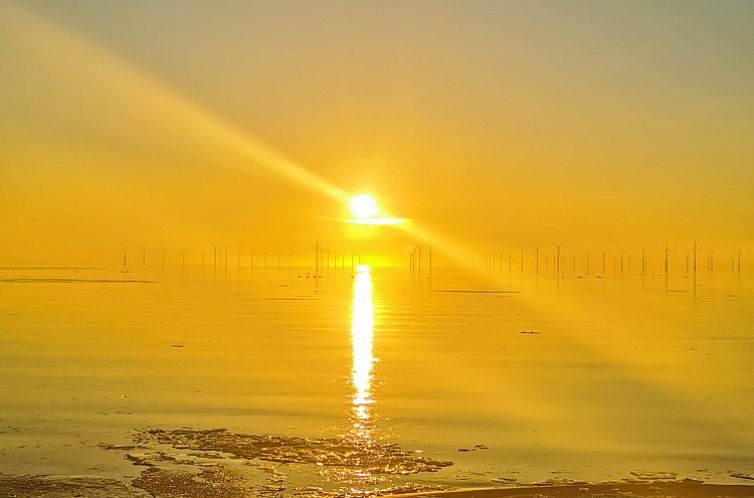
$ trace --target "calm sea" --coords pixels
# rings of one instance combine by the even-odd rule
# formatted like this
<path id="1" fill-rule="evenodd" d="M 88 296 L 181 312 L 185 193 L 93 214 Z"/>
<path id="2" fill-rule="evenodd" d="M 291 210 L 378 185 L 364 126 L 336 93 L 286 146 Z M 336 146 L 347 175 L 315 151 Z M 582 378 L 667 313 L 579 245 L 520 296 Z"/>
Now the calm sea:
<path id="1" fill-rule="evenodd" d="M 730 272 L 699 275 L 696 292 L 685 278 L 592 276 L 528 279 L 441 269 L 413 280 L 405 270 L 361 267 L 313 279 L 306 269 L 230 270 L 169 269 L 169 273 L 65 268 L 14 268 L 0 270 L 0 474 L 100 475 L 130 482 L 148 467 L 174 469 L 210 462 L 237 467 L 251 487 L 277 485 L 276 493 L 382 489 L 394 486 L 488 486 L 517 483 L 687 477 L 713 482 L 744 482 L 730 475 L 754 473 L 754 293 L 751 285 Z"/>

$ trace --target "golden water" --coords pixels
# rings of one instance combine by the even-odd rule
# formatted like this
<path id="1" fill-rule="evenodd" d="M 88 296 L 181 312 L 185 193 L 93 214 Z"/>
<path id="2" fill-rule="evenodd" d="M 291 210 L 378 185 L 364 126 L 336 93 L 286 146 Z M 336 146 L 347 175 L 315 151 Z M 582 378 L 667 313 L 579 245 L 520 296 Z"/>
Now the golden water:
<path id="1" fill-rule="evenodd" d="M 370 490 L 405 483 L 456 486 L 489 486 L 510 481 L 581 480 L 600 481 L 635 477 L 643 472 L 665 472 L 712 482 L 734 482 L 731 473 L 752 473 L 754 456 L 754 294 L 746 282 L 728 273 L 701 277 L 696 292 L 679 276 L 666 284 L 664 278 L 566 278 L 558 285 L 550 278 L 510 283 L 504 278 L 478 278 L 459 271 L 436 271 L 432 280 L 411 281 L 404 270 L 362 268 L 316 280 L 296 269 L 217 272 L 168 269 L 168 274 L 91 269 L 4 269 L 0 277 L 0 474 L 104 475 L 129 481 L 143 471 L 110 445 L 131 445 L 138 430 L 187 428 L 195 432 L 222 427 L 234 434 L 308 438 L 304 449 L 291 449 L 289 438 L 280 440 L 292 462 L 281 462 L 282 448 L 270 459 L 285 492 L 312 485 L 328 489 Z"/>

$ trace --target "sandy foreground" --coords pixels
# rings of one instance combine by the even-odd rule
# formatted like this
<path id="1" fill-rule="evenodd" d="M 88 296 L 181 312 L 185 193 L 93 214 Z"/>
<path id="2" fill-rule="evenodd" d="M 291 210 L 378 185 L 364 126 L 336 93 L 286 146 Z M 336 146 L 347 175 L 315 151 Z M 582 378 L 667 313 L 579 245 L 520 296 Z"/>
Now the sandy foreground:
<path id="1" fill-rule="evenodd" d="M 643 497 L 684 498 L 700 498 L 713 497 L 718 498 L 754 497 L 754 485 L 732 485 L 706 484 L 691 480 L 685 480 L 674 482 L 618 483 L 564 485 L 538 486 L 527 486 L 511 488 L 497 488 L 417 493 L 393 496 L 401 496 L 459 498 L 545 498 L 549 497 L 568 498 L 596 498 L 613 497 L 636 498 Z"/>
<path id="2" fill-rule="evenodd" d="M 456 498 L 602 498 L 610 497 L 629 498 L 745 498 L 754 497 L 754 485 L 735 485 L 707 484 L 691 480 L 668 482 L 583 484 L 527 486 L 499 488 L 471 489 L 383 495 L 360 494 L 354 496 L 377 496 L 397 498 L 419 497 Z M 203 489 L 187 486 L 179 480 L 168 480 L 160 490 L 146 492 L 142 489 L 136 489 L 116 480 L 88 477 L 14 476 L 0 474 L 0 498 L 145 498 L 152 497 L 175 498 L 236 498 L 256 496 L 279 496 L 273 492 L 269 494 L 221 486 Z M 315 493 L 310 496 L 339 496 L 331 494 L 320 495 Z M 301 497 L 307 494 L 295 494 Z"/>

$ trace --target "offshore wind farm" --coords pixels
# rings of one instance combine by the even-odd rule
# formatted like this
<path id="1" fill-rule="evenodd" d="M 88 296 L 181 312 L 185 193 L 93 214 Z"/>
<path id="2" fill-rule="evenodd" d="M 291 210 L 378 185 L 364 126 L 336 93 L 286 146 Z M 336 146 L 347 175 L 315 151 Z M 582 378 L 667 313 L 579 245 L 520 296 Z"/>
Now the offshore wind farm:
<path id="1" fill-rule="evenodd" d="M 679 256 L 672 258 L 670 245 L 651 251 L 644 245 L 632 252 L 623 248 L 614 251 L 598 250 L 594 252 L 578 244 L 580 251 L 560 251 L 564 244 L 549 244 L 494 250 L 484 255 L 479 266 L 463 267 L 446 260 L 444 267 L 449 269 L 477 271 L 482 268 L 493 280 L 507 278 L 509 283 L 528 281 L 550 276 L 555 282 L 568 277 L 573 278 L 620 279 L 624 277 L 638 276 L 642 278 L 661 277 L 667 280 L 682 279 L 691 288 L 699 285 L 698 276 L 702 274 L 712 279 L 715 274 L 715 250 L 702 252 L 695 239 L 691 247 L 677 251 L 684 259 Z M 287 250 L 278 251 L 276 270 L 286 269 L 299 277 L 311 278 L 322 277 L 332 272 L 341 276 L 353 276 L 357 266 L 367 261 L 361 253 L 324 247 L 318 240 L 309 252 L 296 255 L 294 266 L 294 253 Z M 268 271 L 267 250 L 256 257 L 254 249 L 243 251 L 243 244 L 232 246 L 209 244 L 213 249 L 211 266 L 206 258 L 207 247 L 196 249 L 188 260 L 189 268 L 203 277 L 210 276 L 216 280 L 219 268 L 228 268 L 228 248 L 235 252 L 236 258 L 230 265 L 237 278 L 253 275 L 255 269 Z M 406 268 L 410 277 L 420 277 L 424 267 L 426 278 L 431 277 L 433 267 L 437 269 L 437 259 L 433 266 L 432 253 L 433 246 L 418 244 L 407 248 L 406 264 L 380 264 L 387 268 Z M 730 265 L 717 268 L 718 277 L 729 276 L 738 280 L 742 278 L 743 249 L 730 249 L 728 253 Z M 138 246 L 142 256 L 139 264 L 128 264 L 128 248 L 124 247 L 121 274 L 136 273 L 139 269 L 144 276 L 147 270 L 145 246 Z M 187 250 L 180 250 L 172 260 L 167 255 L 168 266 L 180 265 L 181 275 L 185 276 Z M 150 266 L 150 276 L 159 270 L 162 280 L 166 275 L 166 267 L 163 263 L 159 268 Z M 631 271 L 631 255 L 640 259 L 640 267 Z M 592 254 L 600 255 L 601 265 L 595 266 L 590 264 Z M 217 246 L 224 249 L 218 259 Z M 699 261 L 702 254 L 704 258 L 704 265 Z M 284 254 L 286 264 L 280 264 Z"/>
<path id="2" fill-rule="evenodd" d="M 509 1 L 320 2 L 0 0 L 0 405 L 0 498 L 349 498 L 414 496 L 460 498 L 754 498 L 754 155 L 753 3 L 747 2 L 647 2 L 573 0 L 549 4 Z"/>
<path id="3" fill-rule="evenodd" d="M 156 249 L 152 265 L 127 257 L 125 267 L 6 267 L 1 270 L 3 352 L 6 400 L 0 482 L 8 496 L 96 495 L 117 496 L 337 496 L 430 493 L 467 489 L 476 494 L 558 495 L 580 487 L 594 493 L 613 492 L 749 496 L 749 386 L 747 338 L 754 295 L 754 282 L 744 269 L 708 266 L 686 275 L 683 259 L 653 262 L 648 249 L 644 265 L 627 266 L 628 256 L 642 253 L 623 249 L 624 269 L 620 272 L 620 253 L 605 252 L 605 265 L 587 271 L 587 253 L 570 254 L 562 244 L 559 267 L 556 247 L 529 259 L 516 248 L 492 252 L 475 269 L 438 265 L 427 247 L 411 247 L 406 266 L 372 266 L 357 254 L 319 244 L 309 253 L 279 264 L 244 258 L 238 244 L 222 244 L 210 263 L 198 250 Z M 615 421 L 632 428 L 630 432 L 611 432 Z"/>

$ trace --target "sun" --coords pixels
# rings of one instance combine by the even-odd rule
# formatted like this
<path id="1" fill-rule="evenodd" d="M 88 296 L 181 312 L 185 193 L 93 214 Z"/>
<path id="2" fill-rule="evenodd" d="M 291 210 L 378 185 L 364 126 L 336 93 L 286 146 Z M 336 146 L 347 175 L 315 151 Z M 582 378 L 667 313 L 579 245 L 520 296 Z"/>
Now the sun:
<path id="1" fill-rule="evenodd" d="M 361 193 L 350 198 L 348 206 L 352 217 L 341 221 L 352 224 L 363 225 L 381 226 L 388 225 L 396 225 L 403 224 L 409 220 L 405 218 L 394 218 L 389 216 L 379 208 L 375 199 L 372 195 L 365 193 Z"/>
<path id="2" fill-rule="evenodd" d="M 363 220 L 371 218 L 377 215 L 379 211 L 377 203 L 371 195 L 367 194 L 360 194 L 351 198 L 349 205 L 350 212 L 355 218 Z"/>

